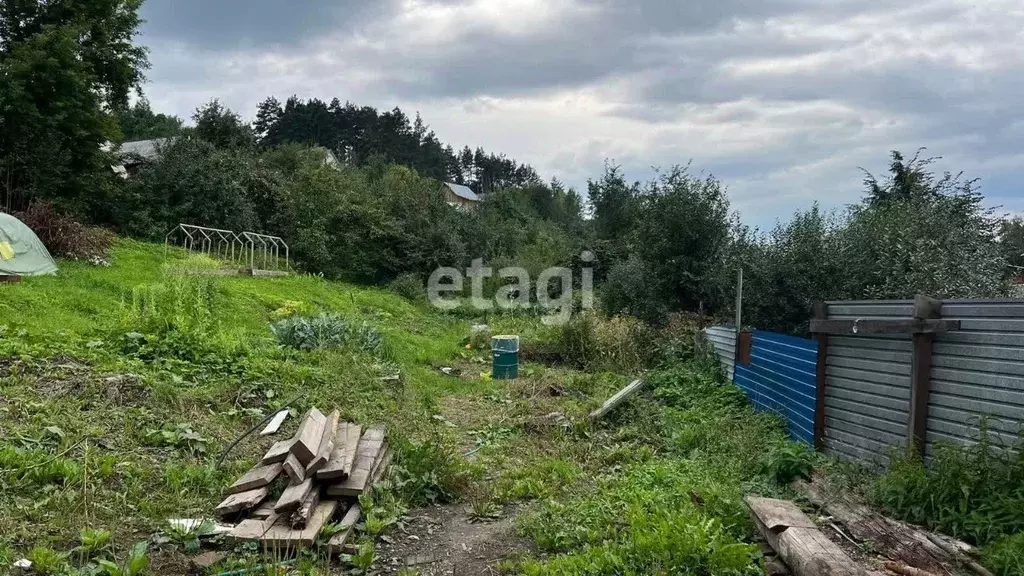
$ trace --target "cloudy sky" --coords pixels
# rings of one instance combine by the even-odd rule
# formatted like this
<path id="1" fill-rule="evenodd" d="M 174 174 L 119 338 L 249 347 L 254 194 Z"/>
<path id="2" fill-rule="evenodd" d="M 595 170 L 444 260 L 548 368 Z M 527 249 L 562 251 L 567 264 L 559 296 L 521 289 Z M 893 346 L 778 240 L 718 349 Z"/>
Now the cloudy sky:
<path id="1" fill-rule="evenodd" d="M 990 204 L 1009 212 L 1024 212 L 1024 105 L 1024 0 L 933 0 L 929 2 L 845 0 L 299 0 L 146 0 L 141 41 L 152 49 L 147 95 L 157 110 L 188 116 L 198 104 L 215 97 L 250 118 L 266 96 L 336 97 L 363 105 L 419 111 L 444 142 L 483 147 L 533 164 L 541 174 L 584 189 L 587 178 L 599 176 L 606 158 L 622 165 L 631 179 L 649 179 L 653 167 L 692 162 L 693 169 L 711 171 L 727 184 L 731 200 L 746 222 L 765 227 L 816 200 L 827 208 L 840 207 L 861 197 L 861 167 L 883 173 L 888 150 L 925 148 L 944 159 L 937 166 L 979 178 Z"/>

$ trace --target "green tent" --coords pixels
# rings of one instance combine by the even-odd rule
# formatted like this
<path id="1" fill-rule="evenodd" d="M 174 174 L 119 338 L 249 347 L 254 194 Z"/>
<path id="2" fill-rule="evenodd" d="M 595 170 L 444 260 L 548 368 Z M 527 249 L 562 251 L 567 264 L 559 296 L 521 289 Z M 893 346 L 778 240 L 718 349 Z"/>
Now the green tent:
<path id="1" fill-rule="evenodd" d="M 0 213 L 0 275 L 32 276 L 57 273 L 57 268 L 56 264 L 46 248 L 33 231 L 18 219 L 6 213 Z"/>

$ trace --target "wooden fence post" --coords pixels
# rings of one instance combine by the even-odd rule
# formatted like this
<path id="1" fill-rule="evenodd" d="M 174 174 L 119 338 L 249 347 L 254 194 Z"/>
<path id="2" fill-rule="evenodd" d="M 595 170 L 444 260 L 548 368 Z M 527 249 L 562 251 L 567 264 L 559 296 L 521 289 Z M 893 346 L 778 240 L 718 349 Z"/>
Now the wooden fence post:
<path id="1" fill-rule="evenodd" d="M 916 453 L 923 459 L 925 455 L 929 397 L 930 395 L 931 363 L 934 333 L 916 333 L 912 335 L 913 343 L 910 409 L 908 421 L 908 450 Z M 920 294 L 915 297 L 914 318 L 921 320 L 941 319 L 941 301 Z"/>
<path id="2" fill-rule="evenodd" d="M 814 335 L 817 342 L 816 375 L 816 401 L 814 425 L 814 444 L 816 450 L 824 450 L 825 424 L 826 387 L 827 375 L 827 359 L 828 333 L 818 333 Z M 827 320 L 827 304 L 823 302 L 815 302 L 813 309 L 814 318 L 820 320 Z"/>

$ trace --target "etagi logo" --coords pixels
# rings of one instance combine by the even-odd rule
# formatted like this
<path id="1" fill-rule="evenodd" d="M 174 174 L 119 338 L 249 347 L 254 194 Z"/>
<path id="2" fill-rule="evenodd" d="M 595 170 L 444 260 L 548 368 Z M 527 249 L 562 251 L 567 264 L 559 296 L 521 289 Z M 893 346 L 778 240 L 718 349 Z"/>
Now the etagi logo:
<path id="1" fill-rule="evenodd" d="M 479 310 L 527 308 L 531 306 L 531 294 L 535 293 L 537 304 L 549 312 L 542 320 L 545 324 L 564 324 L 571 318 L 574 300 L 574 283 L 573 270 L 565 267 L 553 267 L 543 270 L 538 276 L 534 291 L 529 272 L 523 267 L 505 267 L 497 271 L 497 276 L 503 280 L 513 280 L 499 288 L 492 299 L 484 297 L 484 280 L 496 276 L 493 268 L 484 266 L 483 258 L 474 259 L 464 275 L 460 269 L 449 267 L 440 267 L 432 273 L 427 284 L 429 302 L 441 310 L 451 310 L 459 307 L 463 302 L 458 298 L 444 298 L 442 294 L 463 295 L 465 278 L 470 278 L 470 304 Z M 596 258 L 592 252 L 584 251 L 579 259 L 583 262 L 579 287 L 581 308 L 585 310 L 591 310 L 594 304 L 592 264 Z"/>

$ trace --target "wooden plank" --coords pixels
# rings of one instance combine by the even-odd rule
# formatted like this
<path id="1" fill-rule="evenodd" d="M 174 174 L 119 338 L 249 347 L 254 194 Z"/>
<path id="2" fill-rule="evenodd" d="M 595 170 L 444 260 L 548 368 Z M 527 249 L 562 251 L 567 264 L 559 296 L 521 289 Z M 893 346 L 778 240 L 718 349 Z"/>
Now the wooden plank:
<path id="1" fill-rule="evenodd" d="M 291 451 L 302 465 L 306 466 L 316 457 L 326 422 L 326 418 L 317 408 L 312 408 L 307 414 L 300 425 L 295 437 L 295 442 L 291 449 Z"/>
<path id="2" fill-rule="evenodd" d="M 322 469 L 317 472 L 317 479 L 322 480 L 343 480 L 349 476 L 353 467 L 361 435 L 361 427 L 357 424 L 345 422 L 340 424 L 336 437 L 335 447 L 328 461 Z"/>
<path id="3" fill-rule="evenodd" d="M 287 551 L 312 546 L 316 543 L 317 537 L 323 527 L 333 516 L 338 508 L 339 503 L 334 500 L 326 500 L 320 502 L 305 528 L 299 529 L 292 528 L 285 517 L 270 527 L 262 536 L 260 540 L 269 551 Z"/>
<path id="4" fill-rule="evenodd" d="M 293 512 L 290 518 L 290 523 L 293 528 L 303 528 L 307 525 L 309 520 L 319 504 L 319 490 L 312 490 L 303 501 L 301 505 Z"/>
<path id="5" fill-rule="evenodd" d="M 263 464 L 283 463 L 289 454 L 295 441 L 294 439 L 289 439 L 276 442 L 268 451 L 263 458 L 261 462 Z"/>
<path id="6" fill-rule="evenodd" d="M 941 309 L 942 305 L 941 301 L 924 295 L 919 294 L 915 296 L 914 313 L 915 318 L 924 320 L 941 318 Z"/>
<path id="7" fill-rule="evenodd" d="M 814 445 L 816 450 L 822 451 L 826 448 L 824 442 L 825 434 L 825 418 L 827 383 L 827 358 L 829 342 L 829 334 L 819 333 L 814 335 L 817 341 L 816 372 L 816 399 L 814 419 Z M 827 318 L 827 306 L 825 302 L 819 301 L 814 304 L 813 314 L 815 319 L 823 320 Z"/>
<path id="8" fill-rule="evenodd" d="M 354 532 L 355 528 L 361 517 L 361 508 L 359 504 L 354 504 L 346 513 L 340 523 L 341 531 L 333 536 L 328 542 L 328 550 L 330 554 L 342 554 L 348 540 Z"/>
<path id="9" fill-rule="evenodd" d="M 351 474 L 342 482 L 329 487 L 326 492 L 330 495 L 337 495 L 356 496 L 361 495 L 371 478 L 372 473 L 379 457 L 384 448 L 385 432 L 384 427 L 375 427 L 366 431 L 359 443 L 353 468 Z"/>
<path id="10" fill-rule="evenodd" d="M 294 484 L 287 487 L 275 505 L 275 512 L 281 513 L 294 510 L 300 506 L 312 490 L 313 486 L 313 478 L 308 478 L 298 484 Z"/>
<path id="11" fill-rule="evenodd" d="M 591 421 L 596 421 L 602 418 L 641 390 L 645 384 L 643 380 L 637 379 L 611 397 L 599 408 L 593 411 L 589 417 Z"/>
<path id="12" fill-rule="evenodd" d="M 324 467 L 329 460 L 334 449 L 336 435 L 338 431 L 340 416 L 340 411 L 334 410 L 327 419 L 316 456 L 311 463 L 309 463 L 306 470 L 306 474 L 311 476 Z"/>
<path id="13" fill-rule="evenodd" d="M 283 464 L 283 471 L 287 474 L 291 481 L 291 484 L 301 484 L 306 478 L 305 467 L 300 463 L 294 454 L 289 454 Z"/>
<path id="14" fill-rule="evenodd" d="M 268 500 L 251 512 L 250 517 L 256 519 L 265 519 L 275 514 L 274 509 L 275 502 L 271 500 Z"/>
<path id="15" fill-rule="evenodd" d="M 22 277 L 18 275 L 0 275 L 0 283 L 22 283 Z"/>
<path id="16" fill-rule="evenodd" d="M 278 432 L 281 426 L 288 415 L 288 410 L 280 410 L 270 421 L 264 429 L 260 432 L 260 436 L 270 435 Z"/>
<path id="17" fill-rule="evenodd" d="M 267 531 L 277 522 L 278 517 L 275 513 L 270 516 L 262 519 L 253 518 L 245 520 L 238 524 L 232 531 L 224 536 L 230 542 L 235 542 L 249 540 L 256 540 L 262 538 Z"/>
<path id="18" fill-rule="evenodd" d="M 229 495 L 227 498 L 218 505 L 215 511 L 220 516 L 225 516 L 255 507 L 261 503 L 269 494 L 269 487 L 263 487 L 248 491 Z"/>
<path id="19" fill-rule="evenodd" d="M 929 410 L 929 401 L 931 381 L 931 364 L 934 335 L 927 333 L 913 334 L 913 346 L 910 408 L 907 431 L 907 442 L 908 450 L 915 452 L 923 459 L 925 455 L 927 426 Z"/>
<path id="20" fill-rule="evenodd" d="M 810 323 L 810 332 L 838 335 L 898 334 L 933 333 L 941 333 L 960 330 L 960 320 L 885 319 L 860 319 L 854 320 L 812 319 Z"/>
<path id="21" fill-rule="evenodd" d="M 227 494 L 235 494 L 261 488 L 269 485 L 280 473 L 283 465 L 279 464 L 258 465 L 250 470 L 237 481 L 228 489 Z"/>

